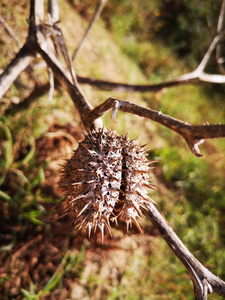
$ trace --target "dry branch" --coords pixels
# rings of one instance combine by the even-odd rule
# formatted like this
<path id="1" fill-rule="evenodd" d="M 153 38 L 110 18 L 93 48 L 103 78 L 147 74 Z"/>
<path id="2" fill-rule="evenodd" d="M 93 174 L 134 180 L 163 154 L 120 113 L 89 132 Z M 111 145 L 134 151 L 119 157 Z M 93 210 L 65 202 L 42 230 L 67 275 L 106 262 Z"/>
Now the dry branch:
<path id="1" fill-rule="evenodd" d="M 48 12 L 50 24 L 52 25 L 57 22 L 59 21 L 59 16 L 58 1 L 56 0 L 49 0 L 48 3 Z"/>
<path id="2" fill-rule="evenodd" d="M 199 81 L 217 83 L 225 83 L 225 75 L 217 74 L 209 74 L 204 72 L 207 64 L 212 54 L 219 42 L 224 36 L 225 32 L 221 30 L 214 38 L 209 47 L 202 60 L 196 69 L 191 72 L 182 75 L 176 78 L 166 82 L 162 82 L 158 84 L 137 85 L 133 84 L 129 84 L 100 80 L 92 78 L 87 78 L 78 76 L 78 80 L 80 83 L 87 84 L 95 86 L 100 89 L 111 90 L 139 92 L 156 92 L 163 89 L 163 88 L 167 88 L 181 85 L 188 84 Z"/>
<path id="3" fill-rule="evenodd" d="M 213 274 L 198 261 L 190 252 L 175 233 L 152 203 L 147 204 L 148 214 L 153 224 L 158 230 L 164 239 L 175 254 L 181 261 L 189 273 L 193 282 L 195 295 L 195 300 L 207 300 L 207 295 L 214 292 L 221 296 L 225 297 L 225 282 Z"/>
<path id="4" fill-rule="evenodd" d="M 196 82 L 196 80 L 205 82 L 220 83 L 225 83 L 225 75 L 215 74 L 209 74 L 204 72 L 207 64 L 213 52 L 220 41 L 224 36 L 225 32 L 220 25 L 219 29 L 217 34 L 212 41 L 208 49 L 203 58 L 199 64 L 196 69 L 191 72 L 182 75 L 176 78 L 166 82 L 162 82 L 158 84 L 149 85 L 137 85 L 106 81 L 102 80 L 80 77 L 78 76 L 79 83 L 83 83 L 93 85 L 101 89 L 112 90 L 126 91 L 149 92 L 156 92 L 164 88 L 172 87 L 186 84 Z M 223 3 L 220 15 L 220 24 L 221 24 L 223 16 L 222 13 L 225 6 L 224 1 Z"/>
<path id="5" fill-rule="evenodd" d="M 189 84 L 194 82 L 196 78 L 180 80 L 176 79 L 170 81 L 164 82 L 157 84 L 128 84 L 124 83 L 114 82 L 92 78 L 84 77 L 77 75 L 78 82 L 82 84 L 87 84 L 95 87 L 101 90 L 116 90 L 122 92 L 156 92 L 161 90 L 165 88 L 168 88 L 181 85 Z"/>
<path id="6" fill-rule="evenodd" d="M 194 126 L 176 119 L 164 114 L 159 111 L 152 110 L 148 108 L 145 108 L 129 102 L 113 98 L 109 98 L 103 103 L 98 106 L 87 116 L 85 122 L 89 123 L 100 117 L 107 111 L 112 108 L 114 112 L 113 111 L 114 116 L 117 110 L 138 115 L 138 116 L 150 119 L 176 132 L 182 136 L 186 141 L 189 147 L 193 153 L 197 156 L 202 156 L 197 146 L 206 139 L 225 137 L 225 125 L 215 124 L 217 125 L 200 125 Z"/>
<path id="7" fill-rule="evenodd" d="M 59 27 L 55 24 L 49 26 L 52 36 L 63 55 L 67 66 L 67 70 L 64 70 L 64 68 L 58 59 L 54 54 L 49 48 L 45 37 L 42 33 L 42 28 L 47 25 L 42 22 L 36 29 L 38 29 L 36 33 L 36 42 L 35 47 L 36 51 L 40 54 L 47 64 L 52 71 L 59 82 L 65 89 L 70 96 L 75 106 L 78 111 L 84 125 L 84 120 L 87 114 L 91 111 L 92 107 L 88 100 L 83 93 L 79 85 L 77 80 L 76 75 L 72 67 L 71 60 L 69 56 L 66 44 L 62 33 Z M 96 127 L 100 127 L 103 125 L 99 119 L 98 121 L 90 123 L 85 123 L 86 128 L 88 129 Z M 39 23 L 38 17 L 35 13 L 35 19 Z M 53 5 L 57 5 L 57 1 L 55 1 Z"/>
<path id="8" fill-rule="evenodd" d="M 95 22 L 99 17 L 105 5 L 108 0 L 100 0 L 100 2 L 96 9 L 96 10 L 86 31 L 79 45 L 75 50 L 72 56 L 72 60 L 73 62 L 80 51 L 83 46 L 85 41 L 93 26 Z"/>
<path id="9" fill-rule="evenodd" d="M 219 18 L 218 25 L 217 34 L 213 40 L 202 60 L 196 69 L 191 72 L 182 75 L 174 79 L 156 84 L 148 84 L 142 85 L 121 83 L 117 82 L 113 82 L 92 78 L 77 76 L 79 83 L 92 85 L 102 90 L 116 90 L 120 91 L 143 92 L 156 92 L 162 89 L 186 84 L 194 83 L 198 81 L 202 81 L 216 83 L 225 83 L 225 75 L 217 74 L 210 74 L 203 72 L 215 48 L 220 45 L 219 43 L 222 37 L 224 37 L 224 32 L 222 29 L 223 17 L 224 17 L 223 13 L 225 5 L 223 1 Z M 94 15 L 92 20 L 89 26 L 87 31 L 89 32 L 93 25 L 93 23 L 99 15 L 102 10 L 104 6 L 106 1 L 102 0 L 96 10 L 97 17 Z M 68 55 L 63 55 L 69 68 L 71 73 L 71 62 L 69 58 L 68 53 L 66 53 Z M 51 28 L 56 31 L 55 36 L 57 36 L 57 30 L 59 33 L 59 28 L 54 24 L 50 24 Z M 58 18 L 57 11 L 54 15 L 54 19 L 51 19 L 51 22 L 55 21 Z M 6 92 L 10 85 L 9 84 L 2 94 L 2 95 Z M 220 56 L 217 60 L 221 62 L 223 60 Z M 63 47 L 63 52 L 65 53 L 65 47 Z M 60 41 L 65 41 L 62 37 Z M 85 41 L 86 34 L 83 39 Z M 0 85 L 0 91 L 1 89 L 1 83 Z M 49 6 L 50 8 L 53 4 Z"/>
<path id="10" fill-rule="evenodd" d="M 225 75 L 225 71 L 224 66 L 225 60 L 222 54 L 222 42 L 220 42 L 217 44 L 216 51 L 216 57 L 217 63 L 220 69 L 221 73 Z M 219 15 L 217 29 L 217 34 L 220 34 L 222 32 L 224 20 L 225 8 L 225 0 L 223 0 L 222 7 L 221 5 L 221 10 Z"/>
<path id="11" fill-rule="evenodd" d="M 0 16 L 0 22 L 3 26 L 5 30 L 8 34 L 16 43 L 19 49 L 23 46 L 22 45 L 19 41 L 11 27 L 10 27 L 4 19 L 4 18 Z"/>
<path id="12" fill-rule="evenodd" d="M 12 61 L 6 68 L 2 74 L 0 76 L 0 98 L 5 94 L 11 85 L 23 70 L 25 70 L 30 64 L 34 58 L 35 57 L 35 53 L 28 47 L 28 44 L 25 44 L 19 51 L 15 58 Z"/>

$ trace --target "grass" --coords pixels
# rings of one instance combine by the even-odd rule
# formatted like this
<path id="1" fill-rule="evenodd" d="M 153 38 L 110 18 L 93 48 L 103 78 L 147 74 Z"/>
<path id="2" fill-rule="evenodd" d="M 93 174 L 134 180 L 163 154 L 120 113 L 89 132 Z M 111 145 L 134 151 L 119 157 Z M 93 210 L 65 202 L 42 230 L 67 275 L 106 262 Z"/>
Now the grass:
<path id="1" fill-rule="evenodd" d="M 165 243 L 156 233 L 147 217 L 143 222 L 144 236 L 140 236 L 133 230 L 128 234 L 124 234 L 118 229 L 113 229 L 113 239 L 106 238 L 105 245 L 101 245 L 98 234 L 88 240 L 85 233 L 73 232 L 54 218 L 55 208 L 61 198 L 56 188 L 60 170 L 58 166 L 71 150 L 71 143 L 64 138 L 46 138 L 46 132 L 65 132 L 78 139 L 81 131 L 78 117 L 69 98 L 63 90 L 55 91 L 52 101 L 47 101 L 47 95 L 43 95 L 25 111 L 11 113 L 0 118 L 0 196 L 2 207 L 0 238 L 4 241 L 0 249 L 2 261 L 8 263 L 13 255 L 17 254 L 14 266 L 0 263 L 0 268 L 8 272 L 2 272 L 0 279 L 5 288 L 0 290 L 5 297 L 16 297 L 28 299 L 48 299 L 49 295 L 58 296 L 60 292 L 67 298 L 77 299 L 78 290 L 82 299 L 193 299 L 192 284 L 184 268 Z M 162 126 L 119 111 L 115 123 L 110 118 L 110 112 L 103 117 L 104 125 L 122 134 L 128 131 L 131 139 L 140 136 L 140 143 L 149 143 L 148 158 L 159 160 L 151 177 L 157 188 L 151 197 L 157 202 L 157 206 L 180 237 L 197 258 L 212 271 L 223 279 L 225 258 L 224 252 L 225 236 L 223 215 L 225 210 L 224 181 L 224 156 L 225 140 L 207 141 L 201 147 L 204 157 L 201 159 L 193 157 L 183 139 Z M 123 22 L 121 17 L 118 32 L 116 27 L 113 32 L 107 31 L 102 20 L 96 23 L 84 48 L 77 58 L 75 65 L 77 73 L 81 75 L 131 83 L 159 82 L 187 71 L 184 62 L 177 58 L 168 47 L 159 42 L 155 43 L 139 42 L 133 37 L 126 37 L 121 30 Z M 216 123 L 225 121 L 224 106 L 221 94 L 215 89 L 213 95 L 208 93 L 208 87 L 203 85 L 172 88 L 156 94 L 146 94 L 98 91 L 88 86 L 82 86 L 83 91 L 94 106 L 110 97 L 116 97 L 158 110 L 177 118 L 196 124 L 205 122 Z M 74 11 L 68 3 L 60 1 L 60 13 L 62 29 L 71 52 L 78 43 L 87 25 L 86 21 Z M 22 10 L 26 1 L 20 4 L 15 0 L 16 10 L 12 10 L 8 2 L 4 1 L 3 16 L 23 40 L 26 35 L 27 24 L 18 12 Z M 2 110 L 15 98 L 23 99 L 33 86 L 31 79 L 26 87 L 27 75 L 22 75 L 2 100 Z M 15 49 L 11 48 L 4 33 L 2 34 L 2 46 L 1 67 L 5 66 L 13 56 Z M 15 274 L 22 270 L 26 276 L 16 290 Z M 45 82 L 47 77 L 45 69 L 37 72 L 38 82 Z M 38 234 L 42 236 L 42 243 L 29 244 Z M 26 248 L 24 257 L 20 250 Z M 77 31 L 71 30 L 77 23 Z M 220 299 L 214 295 L 210 299 Z"/>
<path id="2" fill-rule="evenodd" d="M 75 254 L 68 250 L 65 254 L 61 262 L 54 273 L 49 280 L 42 290 L 37 293 L 35 292 L 36 286 L 31 282 L 30 286 L 30 290 L 28 291 L 24 289 L 21 289 L 25 297 L 24 299 L 29 300 L 37 300 L 42 299 L 42 297 L 50 293 L 58 284 L 58 286 L 62 285 L 63 279 L 64 276 L 73 269 L 78 268 L 81 270 L 80 265 L 83 261 L 84 257 L 85 248 L 83 247 L 78 255 L 73 255 Z"/>

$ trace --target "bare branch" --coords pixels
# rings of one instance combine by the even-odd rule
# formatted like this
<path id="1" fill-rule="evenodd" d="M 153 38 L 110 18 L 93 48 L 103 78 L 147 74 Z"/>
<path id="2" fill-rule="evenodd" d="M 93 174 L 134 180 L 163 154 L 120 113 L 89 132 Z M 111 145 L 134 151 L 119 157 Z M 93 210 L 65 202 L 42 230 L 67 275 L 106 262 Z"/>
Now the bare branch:
<path id="1" fill-rule="evenodd" d="M 4 94 L 12 83 L 20 73 L 23 70 L 27 67 L 37 52 L 41 54 L 42 57 L 50 68 L 51 68 L 54 74 L 60 83 L 66 90 L 69 94 L 72 100 L 80 115 L 82 121 L 85 119 L 86 115 L 90 112 L 92 108 L 90 104 L 84 95 L 76 79 L 74 71 L 70 70 L 70 76 L 65 72 L 63 67 L 58 60 L 50 50 L 48 50 L 48 46 L 46 40 L 41 31 L 42 28 L 41 21 L 43 18 L 44 13 L 43 8 L 43 0 L 31 0 L 30 15 L 30 20 L 28 37 L 26 42 L 10 65 L 6 69 L 0 77 L 0 95 Z M 86 128 L 100 127 L 103 125 L 99 119 L 98 121 L 89 123 L 85 122 Z M 65 43 L 62 35 L 60 35 L 60 44 Z M 74 84 L 70 83 L 72 79 L 74 82 Z M 65 48 L 67 52 L 66 45 Z"/>
<path id="2" fill-rule="evenodd" d="M 77 75 L 77 78 L 80 84 L 87 84 L 95 87 L 101 90 L 115 90 L 123 92 L 123 91 L 138 92 L 156 92 L 162 90 L 162 89 L 180 85 L 189 84 L 193 82 L 197 77 L 192 78 L 188 79 L 178 80 L 177 79 L 166 82 L 164 82 L 157 84 L 148 84 L 144 85 L 132 84 L 128 84 L 116 82 L 112 82 L 104 80 L 101 80 L 93 78 L 84 77 Z"/>
<path id="3" fill-rule="evenodd" d="M 36 21 L 38 25 L 39 17 L 43 17 L 43 0 L 36 0 L 38 1 L 31 0 L 30 14 L 29 21 L 29 27 L 28 36 L 26 41 L 23 47 L 21 48 L 16 56 L 0 76 L 0 99 L 4 95 L 14 81 L 25 68 L 27 68 L 32 61 L 36 54 L 35 48 L 36 38 Z"/>
<path id="4" fill-rule="evenodd" d="M 219 16 L 218 21 L 217 30 L 217 34 L 220 34 L 222 31 L 224 18 L 225 10 L 225 0 L 223 0 Z"/>
<path id="5" fill-rule="evenodd" d="M 27 47 L 26 43 L 20 50 L 16 56 L 12 61 L 6 68 L 2 74 L 0 76 L 0 98 L 5 94 L 11 85 L 23 70 L 27 68 L 34 58 L 35 54 L 30 51 Z"/>
<path id="6" fill-rule="evenodd" d="M 67 68 L 70 73 L 72 80 L 75 86 L 77 81 L 75 73 L 72 67 L 72 64 L 64 38 L 61 30 L 55 23 L 50 25 L 48 24 L 43 23 L 42 25 L 51 33 L 51 38 L 55 46 L 57 55 L 60 51 L 66 64 Z"/>
<path id="7" fill-rule="evenodd" d="M 40 54 L 47 64 L 52 70 L 55 76 L 68 93 L 70 96 L 75 106 L 78 111 L 82 121 L 87 128 L 97 127 L 101 127 L 102 125 L 101 121 L 99 120 L 96 122 L 92 121 L 94 122 L 87 123 L 89 122 L 84 123 L 84 119 L 85 119 L 87 114 L 91 111 L 92 107 L 87 99 L 84 95 L 77 81 L 73 83 L 71 83 L 72 77 L 71 79 L 72 76 L 68 77 L 68 73 L 66 72 L 60 62 L 48 48 L 46 43 L 41 43 L 43 42 L 38 41 L 37 48 L 38 53 Z"/>
<path id="8" fill-rule="evenodd" d="M 220 40 L 224 35 L 224 31 L 220 33 L 216 36 L 215 36 L 202 60 L 199 65 L 194 72 L 195 72 L 200 75 L 201 75 L 201 74 L 204 70 L 211 56 L 213 51 Z"/>
<path id="9" fill-rule="evenodd" d="M 51 68 L 48 67 L 49 83 L 50 86 L 48 95 L 48 99 L 51 100 L 52 100 L 53 95 L 54 91 L 54 86 L 55 88 L 54 83 L 54 76 L 52 71 Z"/>
<path id="10" fill-rule="evenodd" d="M 189 273 L 193 282 L 194 286 L 195 298 L 197 300 L 203 300 L 207 299 L 207 295 L 212 293 L 216 293 L 221 296 L 225 297 L 225 282 L 213 274 L 198 261 L 190 252 L 175 233 L 171 227 L 167 224 L 165 220 L 159 212 L 155 207 L 153 203 L 149 203 L 147 206 L 148 210 L 148 214 L 153 224 L 158 230 L 164 239 L 175 254 L 181 261 Z"/>
<path id="11" fill-rule="evenodd" d="M 178 77 L 167 82 L 163 82 L 158 84 L 148 85 L 136 85 L 105 81 L 104 80 L 100 80 L 78 76 L 79 83 L 82 83 L 92 85 L 98 88 L 108 90 L 130 91 L 145 92 L 156 92 L 164 88 L 187 84 L 192 83 L 197 80 L 208 82 L 219 83 L 225 83 L 225 76 L 217 74 L 208 74 L 204 72 L 204 70 L 216 46 L 221 39 L 225 35 L 225 31 L 221 31 L 213 40 L 202 60 L 196 69 L 191 72 L 182 75 Z"/>
<path id="12" fill-rule="evenodd" d="M 222 24 L 222 16 L 223 8 L 225 0 L 224 0 L 221 11 L 218 24 L 218 28 L 221 30 L 218 34 L 213 40 L 211 44 L 199 65 L 194 71 L 187 73 L 176 78 L 166 82 L 162 82 L 158 84 L 150 84 L 144 85 L 128 84 L 116 82 L 113 82 L 91 78 L 76 76 L 78 81 L 83 84 L 88 84 L 96 87 L 99 89 L 124 91 L 141 92 L 156 92 L 163 89 L 180 85 L 188 84 L 192 84 L 198 80 L 207 82 L 220 83 L 225 83 L 225 75 L 213 74 L 208 74 L 204 72 L 207 63 L 211 56 L 213 51 L 220 40 L 224 34 L 221 27 L 219 27 L 219 24 Z M 75 76 L 74 71 L 72 69 L 71 62 L 70 58 L 68 54 L 67 48 L 65 48 L 65 41 L 62 46 L 63 37 L 61 32 L 60 34 L 60 48 L 63 53 L 67 66 L 70 71 L 71 75 Z M 56 31 L 54 35 L 57 37 L 59 31 L 62 31 L 55 25 L 54 31 Z M 97 12 L 101 5 L 105 5 L 106 1 L 102 0 L 98 7 Z M 56 20 L 59 17 L 56 10 L 55 16 Z M 48 6 L 51 7 L 52 4 Z M 51 2 L 52 0 L 48 0 Z"/>
<path id="13" fill-rule="evenodd" d="M 63 71 L 63 67 L 54 55 L 49 51 L 40 47 L 39 46 L 38 51 L 39 53 L 46 62 L 47 64 L 52 70 L 55 76 L 63 87 L 64 87 L 70 96 L 75 106 L 79 112 L 82 120 L 83 119 L 85 115 L 91 111 L 91 106 L 88 101 L 85 97 L 78 85 L 76 86 L 72 84 L 65 71 Z"/>
<path id="14" fill-rule="evenodd" d="M 225 75 L 213 74 L 209 74 L 204 72 L 203 71 L 199 77 L 200 80 L 207 82 L 215 83 L 219 83 L 220 84 L 225 83 Z"/>
<path id="15" fill-rule="evenodd" d="M 9 35 L 16 43 L 19 49 L 23 46 L 22 45 L 19 41 L 11 28 L 4 19 L 4 18 L 0 16 L 0 22 L 3 26 L 5 29 L 5 30 Z"/>
<path id="16" fill-rule="evenodd" d="M 59 21 L 59 16 L 58 1 L 56 0 L 48 0 L 48 13 L 50 17 L 50 23 L 53 24 Z"/>
<path id="17" fill-rule="evenodd" d="M 225 76 L 217 74 L 210 74 L 203 72 L 211 56 L 213 51 L 220 40 L 224 35 L 225 32 L 223 31 L 214 38 L 211 44 L 199 65 L 194 71 L 184 74 L 170 81 L 164 82 L 157 84 L 149 85 L 137 85 L 105 81 L 96 79 L 77 76 L 79 82 L 85 84 L 93 85 L 100 89 L 111 90 L 125 91 L 148 92 L 156 92 L 165 88 L 172 87 L 180 85 L 189 84 L 195 82 L 198 80 L 207 82 L 220 83 L 225 83 Z"/>
<path id="18" fill-rule="evenodd" d="M 34 22 L 36 23 L 32 24 L 36 27 L 37 30 L 41 22 L 44 18 L 44 0 L 31 0 L 31 5 L 33 1 L 34 9 L 34 11 L 32 11 L 32 4 L 31 7 L 31 14 L 30 18 L 32 21 L 32 17 L 34 17 Z M 38 33 L 38 30 L 37 31 Z"/>
<path id="19" fill-rule="evenodd" d="M 72 61 L 74 61 L 79 52 L 83 46 L 85 41 L 93 26 L 95 21 L 98 19 L 104 7 L 108 0 L 100 0 L 100 2 L 96 9 L 96 10 L 88 27 L 79 45 L 75 51 L 74 52 L 72 56 Z"/>
<path id="20" fill-rule="evenodd" d="M 78 111 L 82 121 L 86 115 L 90 112 L 92 108 L 86 97 L 84 95 L 79 85 L 77 80 L 76 75 L 72 67 L 72 63 L 68 51 L 61 29 L 54 23 L 52 23 L 53 19 L 51 14 L 53 13 L 52 6 L 55 5 L 55 8 L 58 7 L 57 0 L 51 0 L 49 5 L 50 19 L 51 24 L 50 25 L 42 23 L 42 25 L 50 30 L 52 39 L 56 46 L 61 52 L 66 64 L 68 70 L 70 75 L 69 78 L 67 73 L 57 58 L 50 49 L 48 49 L 45 38 L 39 34 L 40 38 L 37 39 L 37 50 L 41 55 L 60 83 L 68 92 L 74 104 Z M 85 124 L 87 128 L 103 126 L 100 122 L 95 122 L 97 123 Z M 58 10 L 56 9 L 54 18 L 58 19 Z"/>
<path id="21" fill-rule="evenodd" d="M 150 119 L 174 131 L 182 136 L 186 141 L 189 147 L 193 154 L 197 156 L 202 156 L 198 147 L 205 139 L 210 139 L 214 138 L 225 137 L 225 125 L 215 124 L 217 125 L 200 125 L 194 126 L 176 119 L 164 114 L 159 111 L 151 110 L 152 109 L 142 107 L 132 103 L 117 99 L 113 98 L 109 98 L 103 103 L 98 106 L 90 112 L 90 113 L 86 118 L 85 122 L 89 123 L 100 117 L 107 111 L 112 108 L 114 110 L 119 110 L 125 112 L 131 113 L 136 115 Z"/>
<path id="22" fill-rule="evenodd" d="M 225 71 L 224 66 L 225 60 L 222 56 L 222 42 L 219 42 L 216 48 L 216 57 L 217 63 L 220 69 L 221 73 L 225 75 Z M 224 19 L 225 9 L 225 0 L 223 0 L 223 2 L 221 8 L 220 14 L 218 20 L 217 30 L 217 34 L 220 34 L 222 31 Z"/>
<path id="23" fill-rule="evenodd" d="M 68 50 L 67 46 L 65 42 L 63 34 L 60 28 L 57 24 L 58 22 L 59 24 L 59 13 L 58 4 L 57 0 L 49 0 L 48 3 L 48 9 L 49 23 L 51 24 L 47 24 L 42 22 L 42 25 L 50 32 L 51 40 L 53 41 L 55 48 L 57 56 L 57 58 L 60 51 L 66 64 L 67 68 L 69 71 L 74 85 L 76 85 L 77 81 L 75 73 L 72 67 L 72 63 Z M 43 41 L 45 39 L 39 39 Z M 40 42 L 39 40 L 39 44 L 41 44 Z"/>

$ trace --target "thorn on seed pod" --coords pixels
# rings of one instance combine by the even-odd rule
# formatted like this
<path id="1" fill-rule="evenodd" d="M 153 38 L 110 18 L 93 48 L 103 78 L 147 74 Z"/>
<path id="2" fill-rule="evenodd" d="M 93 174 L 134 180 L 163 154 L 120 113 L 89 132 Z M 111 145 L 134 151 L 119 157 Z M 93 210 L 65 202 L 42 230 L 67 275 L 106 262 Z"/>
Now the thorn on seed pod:
<path id="1" fill-rule="evenodd" d="M 137 140 L 129 140 L 128 136 L 120 136 L 114 131 L 106 129 L 94 130 L 87 135 L 74 152 L 70 160 L 68 160 L 62 169 L 62 175 L 60 183 L 61 188 L 64 193 L 64 203 L 66 207 L 63 213 L 72 211 L 75 217 L 74 222 L 76 228 L 80 229 L 83 227 L 87 228 L 88 236 L 98 228 L 100 229 L 103 244 L 105 228 L 112 237 L 111 227 L 111 223 L 119 219 L 125 222 L 128 229 L 133 222 L 140 232 L 142 232 L 141 228 L 137 221 L 138 218 L 143 218 L 142 209 L 145 208 L 145 202 L 154 202 L 148 197 L 146 187 L 153 188 L 149 182 L 149 162 L 146 162 L 146 156 L 142 147 L 137 145 Z"/>

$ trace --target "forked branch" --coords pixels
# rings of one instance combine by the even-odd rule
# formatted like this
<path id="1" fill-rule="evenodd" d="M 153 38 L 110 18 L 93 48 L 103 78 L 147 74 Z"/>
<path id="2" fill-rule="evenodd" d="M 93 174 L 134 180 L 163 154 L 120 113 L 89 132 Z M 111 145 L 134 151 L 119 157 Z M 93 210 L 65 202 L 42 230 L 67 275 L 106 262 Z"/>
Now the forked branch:
<path id="1" fill-rule="evenodd" d="M 222 31 L 216 35 L 200 63 L 199 64 L 196 69 L 188 73 L 182 75 L 173 79 L 156 84 L 147 84 L 143 85 L 131 84 L 101 80 L 93 78 L 87 78 L 79 76 L 78 77 L 79 82 L 84 84 L 88 84 L 96 87 L 103 90 L 116 90 L 121 91 L 144 92 L 156 92 L 165 88 L 175 87 L 176 86 L 189 84 L 201 81 L 204 82 L 221 83 L 219 84 L 225 83 L 225 75 L 217 74 L 211 74 L 204 72 L 204 71 L 211 56 L 216 47 L 224 35 L 225 31 Z M 222 59 L 220 56 L 220 62 Z"/>
<path id="2" fill-rule="evenodd" d="M 202 156 L 199 150 L 198 145 L 202 143 L 206 139 L 225 137 L 225 125 L 215 124 L 217 125 L 200 125 L 194 126 L 187 123 L 171 117 L 160 112 L 139 106 L 133 103 L 113 98 L 109 98 L 103 103 L 98 106 L 90 112 L 85 121 L 89 123 L 100 117 L 107 111 L 112 108 L 113 112 L 113 119 L 115 117 L 117 110 L 138 115 L 138 116 L 150 119 L 176 132 L 182 136 L 186 141 L 191 151 L 197 156 Z"/>

